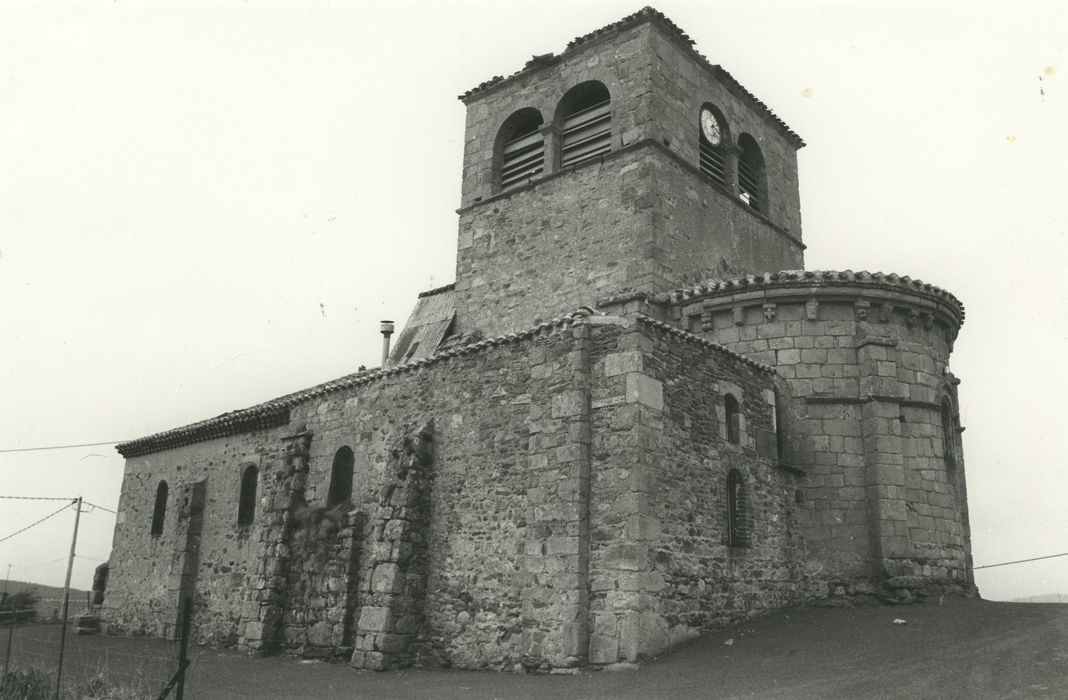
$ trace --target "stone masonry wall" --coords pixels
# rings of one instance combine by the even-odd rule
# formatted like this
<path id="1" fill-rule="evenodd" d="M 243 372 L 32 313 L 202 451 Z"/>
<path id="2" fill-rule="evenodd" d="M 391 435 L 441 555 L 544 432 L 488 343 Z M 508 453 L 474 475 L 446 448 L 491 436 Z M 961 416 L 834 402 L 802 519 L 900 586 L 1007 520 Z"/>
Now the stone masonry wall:
<path id="1" fill-rule="evenodd" d="M 696 168 L 698 164 L 699 112 L 703 103 L 712 102 L 727 118 L 729 143 L 735 143 L 739 135 L 747 132 L 759 143 L 767 168 L 770 207 L 767 219 L 801 239 L 796 149 L 756 106 L 735 87 L 718 79 L 677 37 L 657 24 L 643 23 L 621 31 L 617 36 L 591 41 L 552 64 L 524 74 L 503 85 L 486 90 L 468 99 L 461 207 L 466 207 L 497 194 L 493 184 L 493 151 L 497 133 L 507 118 L 522 108 L 537 108 L 546 124 L 553 122 L 561 98 L 572 87 L 589 79 L 603 82 L 612 98 L 612 150 L 647 139 L 659 142 Z M 549 158 L 544 174 L 554 172 Z"/>
<path id="2" fill-rule="evenodd" d="M 591 306 L 601 297 L 625 290 L 657 291 L 705 277 L 709 271 L 745 271 L 764 264 L 793 268 L 804 264 L 800 248 L 755 213 L 677 161 L 663 147 L 647 144 L 577 167 L 558 177 L 461 212 L 455 292 L 457 319 L 454 331 L 464 333 L 477 329 L 489 335 L 517 330 L 584 305 Z"/>
<path id="3" fill-rule="evenodd" d="M 109 619 L 125 629 L 159 633 L 167 615 L 152 617 L 150 610 L 175 608 L 167 585 L 173 546 L 167 533 L 154 539 L 147 532 L 156 482 L 166 477 L 175 493 L 181 478 L 207 479 L 209 502 L 202 541 L 196 625 L 203 639 L 261 650 L 288 649 L 313 657 L 370 639 L 359 663 L 386 668 L 397 658 L 475 667 L 558 666 L 580 663 L 585 653 L 577 533 L 581 504 L 572 419 L 556 417 L 572 399 L 573 328 L 569 320 L 510 341 L 484 344 L 422 366 L 389 373 L 350 389 L 334 391 L 292 408 L 289 426 L 176 448 L 129 460 L 123 495 L 124 522 L 116 536 L 114 579 L 109 595 Z M 418 524 L 403 537 L 389 525 L 375 534 L 385 484 L 394 482 L 396 442 L 416 426 L 430 424 L 434 443 L 431 481 Z M 331 513 L 324 508 L 333 457 L 342 445 L 354 450 L 355 470 L 351 512 L 341 514 L 336 528 L 323 527 Z M 246 531 L 236 526 L 239 473 L 253 455 L 261 461 L 261 488 L 256 520 Z M 410 620 L 362 611 L 390 606 L 378 596 L 400 594 Z M 393 546 L 422 544 L 420 562 L 398 555 Z M 394 564 L 404 577 L 386 582 L 381 564 Z M 347 539 L 346 529 L 361 533 L 359 542 Z M 346 603 L 346 576 L 352 587 L 351 603 Z M 320 514 L 314 527 L 308 512 Z M 247 555 L 238 562 L 235 548 Z"/>
<path id="4" fill-rule="evenodd" d="M 433 423 L 434 454 L 426 530 L 425 599 L 420 636 L 410 651 L 419 662 L 499 668 L 548 660 L 558 666 L 576 652 L 564 629 L 566 618 L 560 611 L 574 603 L 574 543 L 566 535 L 575 518 L 555 496 L 544 509 L 530 505 L 528 493 L 557 493 L 559 479 L 569 478 L 571 463 L 555 464 L 546 456 L 566 449 L 569 438 L 562 425 L 538 426 L 543 415 L 551 414 L 553 396 L 560 390 L 558 373 L 571 349 L 570 327 L 546 327 L 543 331 L 520 342 L 493 344 L 421 367 L 392 374 L 372 384 L 331 394 L 293 412 L 314 435 L 309 482 L 320 484 L 324 498 L 332 454 L 342 444 L 352 448 L 356 458 L 355 508 L 366 514 L 372 526 L 385 481 L 389 480 L 392 442 L 417 424 Z M 359 566 L 360 605 L 375 595 L 375 562 L 365 555 Z M 380 611 L 376 620 L 359 615 L 361 630 L 396 623 Z M 373 655 L 383 649 L 362 649 L 361 663 L 390 665 L 390 661 Z M 374 552 L 373 529 L 368 527 L 364 551 Z"/>
<path id="5" fill-rule="evenodd" d="M 458 333 L 477 329 L 491 336 L 521 329 L 594 303 L 597 297 L 630 285 L 656 288 L 651 183 L 641 167 L 654 157 L 646 150 L 618 154 L 574 169 L 567 174 L 461 213 L 455 289 Z"/>
<path id="6" fill-rule="evenodd" d="M 690 326 L 745 356 L 774 366 L 789 388 L 786 406 L 795 428 L 788 441 L 788 457 L 806 472 L 801 518 L 814 566 L 821 565 L 830 576 L 867 577 L 870 571 L 869 519 L 860 403 L 849 402 L 860 396 L 860 373 L 855 346 L 855 326 L 852 305 L 819 304 L 810 305 L 777 303 L 773 319 L 768 321 L 761 304 L 744 308 L 740 319 L 732 307 L 706 315 L 690 317 Z M 835 401 L 832 397 L 848 397 L 850 401 Z M 821 400 L 809 402 L 808 397 L 817 397 Z"/>
<path id="7" fill-rule="evenodd" d="M 765 162 L 768 191 L 768 220 L 800 241 L 802 233 L 797 165 L 797 147 L 786 140 L 779 130 L 768 123 L 766 116 L 754 110 L 750 102 L 741 98 L 733 87 L 717 79 L 676 38 L 655 30 L 648 33 L 648 44 L 655 57 L 651 65 L 651 113 L 657 115 L 648 128 L 652 138 L 668 145 L 685 162 L 697 167 L 699 160 L 699 130 L 698 115 L 703 104 L 711 103 L 721 111 L 726 120 L 725 143 L 736 144 L 741 133 L 748 133 L 758 143 Z M 775 266 L 775 258 L 763 258 L 764 265 L 742 271 L 761 272 L 768 269 L 800 269 L 804 264 Z M 801 246 L 795 246 L 793 254 L 800 258 Z M 760 256 L 747 259 L 754 262 L 761 261 Z M 680 193 L 685 190 L 681 188 L 673 191 Z"/>
<path id="8" fill-rule="evenodd" d="M 944 459 L 940 411 L 942 396 L 950 396 L 956 407 L 956 387 L 947 374 L 949 350 L 957 328 L 924 299 L 856 289 L 852 297 L 774 296 L 708 300 L 686 305 L 679 322 L 747 356 L 774 366 L 789 388 L 788 411 L 795 427 L 787 446 L 787 459 L 806 470 L 802 520 L 813 563 L 822 566 L 827 577 L 855 581 L 878 580 L 900 588 L 967 585 L 971 554 L 962 459 L 951 468 Z"/>
<path id="9" fill-rule="evenodd" d="M 561 99 L 570 88 L 588 80 L 598 80 L 607 87 L 612 99 L 612 150 L 641 139 L 651 117 L 648 86 L 651 68 L 649 53 L 642 50 L 649 42 L 649 34 L 655 30 L 645 24 L 627 30 L 616 42 L 598 42 L 555 64 L 521 76 L 507 85 L 480 93 L 466 102 L 467 108 L 461 206 L 466 207 L 497 194 L 493 184 L 494 143 L 500 127 L 510 115 L 523 108 L 537 108 L 545 124 L 552 123 Z M 552 172 L 548 166 L 544 173 Z"/>
<path id="10" fill-rule="evenodd" d="M 789 516 L 779 511 L 790 478 L 753 451 L 771 427 L 766 392 L 774 385 L 769 374 L 700 344 L 632 320 L 593 316 L 546 324 L 531 332 L 458 350 L 445 357 L 382 374 L 292 406 L 289 426 L 200 443 L 130 460 L 123 494 L 124 523 L 117 535 L 108 619 L 121 628 L 159 634 L 174 610 L 173 544 L 146 534 L 157 479 L 195 479 L 206 487 L 194 624 L 201 640 L 265 651 L 283 649 L 314 657 L 353 652 L 353 663 L 366 668 L 389 668 L 415 662 L 478 668 L 558 668 L 649 656 L 705 626 L 787 601 L 779 585 L 795 571 Z M 747 551 L 727 547 L 723 538 L 725 473 L 738 468 L 746 482 Z M 356 458 L 351 503 L 329 510 L 324 507 L 334 454 L 345 446 Z M 253 454 L 260 458 L 260 495 L 255 522 L 246 528 L 236 527 L 238 479 Z M 719 387 L 728 385 L 743 398 L 743 446 L 726 446 Z M 240 562 L 230 554 L 236 546 L 247 554 Z"/>
<path id="11" fill-rule="evenodd" d="M 107 620 L 117 632 L 168 636 L 174 620 L 182 562 L 172 556 L 180 544 L 179 515 L 192 483 L 207 480 L 195 580 L 197 590 L 195 628 L 199 640 L 225 644 L 235 643 L 240 632 L 243 590 L 254 586 L 255 569 L 264 551 L 258 536 L 258 522 L 248 527 L 237 526 L 237 510 L 242 469 L 249 463 L 260 466 L 260 498 L 265 497 L 270 485 L 262 478 L 272 456 L 260 450 L 276 441 L 275 431 L 262 431 L 232 438 L 216 440 L 127 460 L 121 493 L 105 607 Z M 156 489 L 161 478 L 168 482 L 169 496 L 162 535 L 154 536 L 150 533 Z"/>
<path id="12" fill-rule="evenodd" d="M 643 23 L 623 31 L 615 40 L 596 40 L 550 64 L 469 98 L 463 189 L 456 274 L 457 333 L 479 330 L 488 335 L 517 330 L 624 290 L 658 291 L 716 274 L 803 267 L 795 148 L 751 101 L 718 79 L 660 25 Z M 603 81 L 612 95 L 612 153 L 563 171 L 553 165 L 553 129 L 546 127 L 546 168 L 534 184 L 498 194 L 493 187 L 494 142 L 502 124 L 519 109 L 536 107 L 548 124 L 568 88 L 590 79 Z M 699 107 L 709 99 L 726 113 L 736 136 L 744 131 L 759 141 L 767 165 L 770 207 L 767 216 L 755 212 L 728 190 L 698 173 Z"/>
<path id="13" fill-rule="evenodd" d="M 648 658 L 708 627 L 798 602 L 811 594 L 804 569 L 803 545 L 793 502 L 798 477 L 777 468 L 775 458 L 758 454 L 759 435 L 773 432 L 768 392 L 775 390 L 775 379 L 767 372 L 698 341 L 641 321 L 614 335 L 595 325 L 592 411 L 594 440 L 591 485 L 591 624 L 590 663 L 603 664 Z M 746 546 L 727 545 L 727 474 L 738 469 L 744 481 L 742 512 Z M 729 389 L 741 399 L 743 444 L 728 444 L 722 393 Z"/>

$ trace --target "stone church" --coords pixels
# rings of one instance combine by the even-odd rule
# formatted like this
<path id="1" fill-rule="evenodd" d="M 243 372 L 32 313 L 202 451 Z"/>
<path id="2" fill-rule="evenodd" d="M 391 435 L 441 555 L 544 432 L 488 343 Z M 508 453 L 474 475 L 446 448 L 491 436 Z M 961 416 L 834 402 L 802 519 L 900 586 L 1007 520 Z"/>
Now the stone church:
<path id="1" fill-rule="evenodd" d="M 562 53 L 534 56 L 519 72 L 485 82 L 460 96 L 467 111 L 455 283 L 422 293 L 382 368 L 360 371 L 290 395 L 119 445 L 126 462 L 103 618 L 117 632 L 174 635 L 180 601 L 191 599 L 197 640 L 255 651 L 347 658 L 358 668 L 385 669 L 417 663 L 518 670 L 605 665 L 651 657 L 714 626 L 828 596 L 862 594 L 893 598 L 974 590 L 956 378 L 947 362 L 965 315 L 961 302 L 941 288 L 897 274 L 805 270 L 796 155 L 805 142 L 758 98 L 698 52 L 684 32 L 658 11 L 648 8 L 572 41 Z"/>

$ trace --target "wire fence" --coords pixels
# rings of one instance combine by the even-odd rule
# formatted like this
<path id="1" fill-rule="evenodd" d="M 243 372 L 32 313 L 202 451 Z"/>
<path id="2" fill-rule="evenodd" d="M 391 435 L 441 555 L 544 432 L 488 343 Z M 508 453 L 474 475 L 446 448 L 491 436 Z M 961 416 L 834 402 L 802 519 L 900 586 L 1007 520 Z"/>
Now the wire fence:
<path id="1" fill-rule="evenodd" d="M 0 698 L 16 697 L 7 686 L 31 671 L 49 682 L 53 690 L 45 697 L 51 697 L 59 670 L 61 644 L 65 647 L 62 659 L 62 698 L 104 697 L 143 698 L 181 697 L 177 672 L 186 665 L 179 662 L 184 646 L 181 642 L 150 638 L 124 638 L 101 635 L 92 623 L 95 618 L 78 615 L 73 618 L 67 628 L 65 644 L 61 643 L 64 626 L 58 622 L 13 622 L 14 611 L 7 611 L 0 618 L 0 657 L 3 661 L 3 674 L 0 678 Z"/>

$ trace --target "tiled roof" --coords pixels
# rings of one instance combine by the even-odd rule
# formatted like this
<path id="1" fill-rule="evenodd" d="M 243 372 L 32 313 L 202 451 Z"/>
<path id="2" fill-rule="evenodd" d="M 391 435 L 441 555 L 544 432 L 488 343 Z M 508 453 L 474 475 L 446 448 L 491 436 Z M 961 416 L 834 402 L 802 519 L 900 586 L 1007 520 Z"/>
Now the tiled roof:
<path id="1" fill-rule="evenodd" d="M 677 25 L 662 13 L 647 5 L 640 10 L 617 21 L 574 39 L 568 43 L 565 52 L 550 62 L 543 56 L 530 61 L 520 70 L 507 77 L 495 76 L 462 94 L 458 98 L 463 101 L 486 90 L 529 71 L 559 60 L 570 52 L 579 50 L 583 45 L 601 37 L 630 27 L 645 21 L 655 21 L 670 31 L 682 42 L 689 47 L 690 52 L 718 78 L 755 106 L 768 119 L 782 131 L 797 149 L 805 145 L 803 139 L 795 132 L 765 104 L 743 86 L 729 73 L 718 64 L 713 64 L 703 55 L 694 48 L 695 41 Z"/>
<path id="2" fill-rule="evenodd" d="M 552 330 L 572 325 L 594 314 L 587 306 L 573 313 L 547 321 L 526 330 L 503 335 L 444 351 L 424 359 L 385 369 L 367 370 L 351 374 L 247 408 L 225 413 L 217 417 L 119 444 L 116 449 L 123 457 L 132 458 L 207 440 L 288 424 L 291 408 L 304 402 L 333 392 L 356 387 L 390 376 L 409 372 L 450 358 L 476 353 L 488 348 L 508 344 Z M 709 341 L 643 314 L 637 314 L 638 321 L 663 331 L 709 347 L 740 362 L 768 372 L 775 372 L 772 368 L 745 357 L 719 344 Z"/>
<path id="3" fill-rule="evenodd" d="M 724 346 L 647 315 L 639 313 L 635 316 L 639 321 L 660 330 L 701 345 L 708 347 L 728 356 L 735 361 L 752 366 L 767 373 L 776 374 L 775 369 L 768 365 L 755 361 Z"/>
<path id="4" fill-rule="evenodd" d="M 693 286 L 658 295 L 654 299 L 661 303 L 679 303 L 699 298 L 743 291 L 748 288 L 771 287 L 821 287 L 870 285 L 893 290 L 900 290 L 923 295 L 942 302 L 954 310 L 960 323 L 964 322 L 965 312 L 963 304 L 953 295 L 944 289 L 917 279 L 890 273 L 875 272 L 787 270 L 779 272 L 754 275 L 725 280 L 713 280 Z"/>
<path id="5" fill-rule="evenodd" d="M 367 370 L 351 374 L 247 408 L 225 413 L 217 417 L 119 444 L 116 448 L 121 455 L 127 458 L 140 456 L 202 441 L 285 424 L 289 421 L 290 408 L 322 395 L 362 385 L 385 377 L 413 371 L 424 366 L 449 358 L 478 352 L 490 347 L 507 344 L 536 335 L 541 332 L 570 325 L 590 314 L 584 309 L 566 316 L 556 318 L 524 331 L 504 335 L 448 350 L 424 359 L 386 369 Z"/>

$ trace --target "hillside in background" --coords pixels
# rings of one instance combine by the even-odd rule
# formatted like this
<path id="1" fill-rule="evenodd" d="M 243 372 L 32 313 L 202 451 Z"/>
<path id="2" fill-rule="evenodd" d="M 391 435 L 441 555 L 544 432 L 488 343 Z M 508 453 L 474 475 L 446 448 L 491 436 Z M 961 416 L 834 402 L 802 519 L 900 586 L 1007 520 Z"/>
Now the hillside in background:
<path id="1" fill-rule="evenodd" d="M 7 583 L 7 594 L 12 594 L 23 591 L 35 591 L 38 596 L 38 619 L 42 621 L 56 619 L 62 614 L 63 596 L 63 588 L 12 580 Z M 91 594 L 84 590 L 71 588 L 69 610 L 72 615 L 87 608 L 87 596 Z M 4 585 L 0 584 L 0 592 Z"/>
<path id="2" fill-rule="evenodd" d="M 1068 603 L 1068 594 L 1060 593 L 1055 594 L 1049 594 L 1015 599 L 1010 602 L 1031 603 Z"/>

